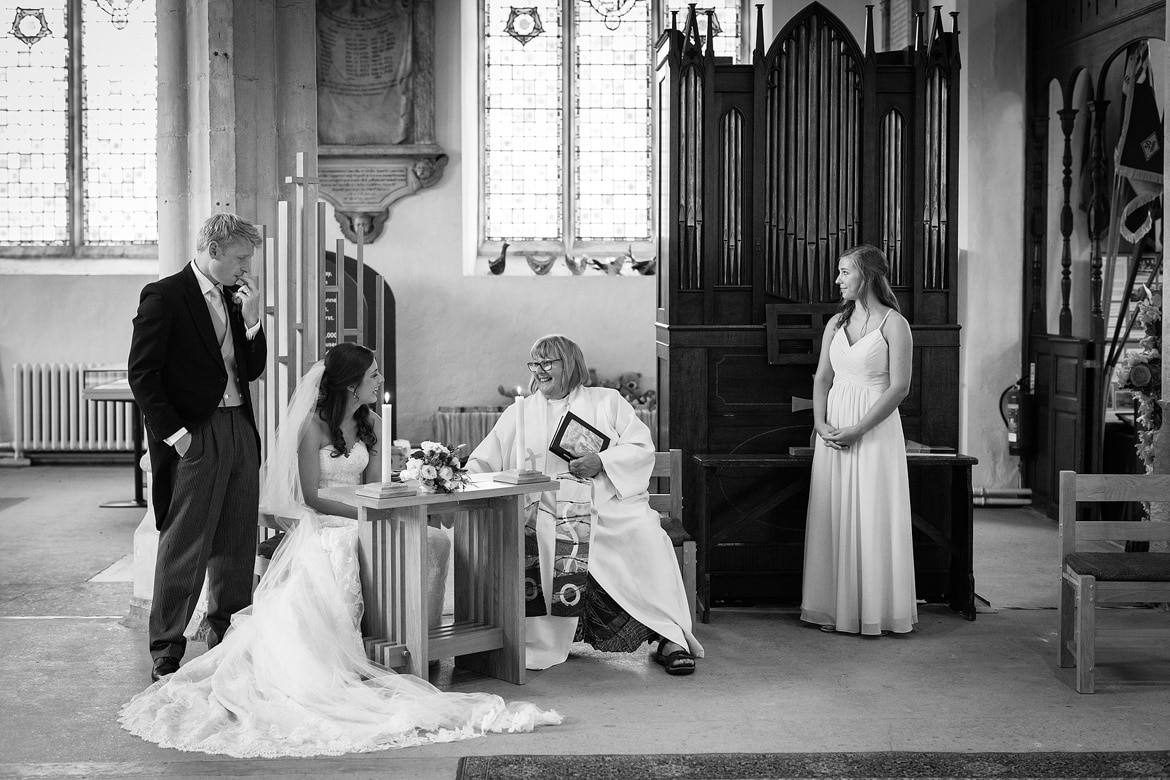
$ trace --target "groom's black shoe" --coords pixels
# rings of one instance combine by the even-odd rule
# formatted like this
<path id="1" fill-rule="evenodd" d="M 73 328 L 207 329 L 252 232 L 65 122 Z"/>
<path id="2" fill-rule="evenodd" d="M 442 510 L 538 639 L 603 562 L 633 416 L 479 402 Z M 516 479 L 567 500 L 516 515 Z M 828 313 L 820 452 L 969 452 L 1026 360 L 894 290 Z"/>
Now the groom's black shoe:
<path id="1" fill-rule="evenodd" d="M 158 681 L 163 677 L 177 671 L 180 665 L 178 659 L 170 656 L 165 656 L 155 659 L 151 675 L 152 681 Z"/>

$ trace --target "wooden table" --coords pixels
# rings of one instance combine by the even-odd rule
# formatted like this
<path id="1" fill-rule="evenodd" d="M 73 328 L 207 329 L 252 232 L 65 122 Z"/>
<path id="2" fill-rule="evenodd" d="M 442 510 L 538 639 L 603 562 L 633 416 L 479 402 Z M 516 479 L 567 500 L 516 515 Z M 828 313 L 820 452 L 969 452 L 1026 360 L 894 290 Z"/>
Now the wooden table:
<path id="1" fill-rule="evenodd" d="M 360 537 L 359 558 L 364 605 L 363 634 L 367 655 L 374 662 L 388 668 L 401 668 L 426 680 L 428 660 L 454 656 L 458 666 L 521 685 L 526 681 L 524 615 L 524 494 L 559 489 L 558 481 L 517 485 L 494 482 L 491 474 L 473 475 L 473 483 L 453 494 L 421 494 L 382 499 L 356 496 L 356 486 L 322 488 L 318 495 L 358 508 Z M 455 596 L 455 622 L 432 630 L 428 628 L 427 549 L 428 519 L 454 514 Z"/>
<path id="2" fill-rule="evenodd" d="M 911 477 L 912 520 L 914 529 L 949 556 L 949 568 L 937 583 L 919 577 L 917 597 L 930 601 L 943 601 L 970 620 L 976 617 L 973 569 L 973 524 L 971 467 L 979 461 L 967 455 L 907 454 L 907 464 Z M 697 574 L 703 622 L 710 622 L 711 576 L 710 558 L 717 533 L 711 521 L 711 497 L 721 477 L 751 471 L 764 474 L 811 469 L 812 454 L 786 455 L 695 454 L 700 476 L 695 515 L 698 525 L 698 551 Z M 736 519 L 737 523 L 758 522 L 766 513 L 797 495 L 793 480 L 777 480 L 777 488 L 766 498 Z M 945 489 L 945 500 L 926 506 L 913 486 L 916 478 L 936 491 Z M 806 474 L 801 483 L 807 489 L 808 478 Z"/>
<path id="3" fill-rule="evenodd" d="M 123 378 L 82 389 L 82 396 L 84 400 L 99 402 L 124 402 L 130 404 L 132 417 L 132 438 L 134 465 L 134 498 L 130 500 L 105 502 L 99 506 L 107 508 L 146 507 L 143 490 L 144 473 L 140 464 L 144 453 L 144 432 L 142 418 L 129 385 L 128 379 Z"/>

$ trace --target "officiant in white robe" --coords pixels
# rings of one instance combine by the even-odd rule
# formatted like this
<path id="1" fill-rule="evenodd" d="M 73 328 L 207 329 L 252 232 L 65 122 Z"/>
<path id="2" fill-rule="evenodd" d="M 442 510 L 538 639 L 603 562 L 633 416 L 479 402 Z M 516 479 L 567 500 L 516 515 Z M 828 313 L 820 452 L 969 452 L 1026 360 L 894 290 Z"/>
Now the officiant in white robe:
<path id="1" fill-rule="evenodd" d="M 694 658 L 703 657 L 703 648 L 692 633 L 692 620 L 675 553 L 657 512 L 649 506 L 648 485 L 654 462 L 654 447 L 648 427 L 638 419 L 633 408 L 615 389 L 583 386 L 587 370 L 578 346 L 562 335 L 539 339 L 532 351 L 533 393 L 507 409 L 484 441 L 472 453 L 466 467 L 475 473 L 517 468 L 517 430 L 522 431 L 525 466 L 554 477 L 575 473 L 585 478 L 585 497 L 591 493 L 594 515 L 588 547 L 588 573 L 620 609 L 662 640 L 655 658 L 672 674 L 687 674 L 695 670 Z M 541 585 L 548 610 L 544 616 L 526 618 L 527 668 L 542 669 L 566 661 L 580 618 L 553 616 L 553 560 L 557 553 L 552 510 L 558 493 L 542 493 L 536 533 L 539 552 Z M 600 454 L 567 461 L 549 450 L 550 441 L 568 411 L 593 426 L 611 441 Z M 591 475 L 590 462 L 600 470 Z"/>

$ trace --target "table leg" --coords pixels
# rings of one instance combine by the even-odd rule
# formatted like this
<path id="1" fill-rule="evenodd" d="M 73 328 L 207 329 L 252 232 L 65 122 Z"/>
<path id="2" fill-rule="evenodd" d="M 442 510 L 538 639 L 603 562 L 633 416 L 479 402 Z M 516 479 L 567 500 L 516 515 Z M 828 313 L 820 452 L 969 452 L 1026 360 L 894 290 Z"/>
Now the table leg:
<path id="1" fill-rule="evenodd" d="M 698 586 L 701 611 L 701 621 L 706 624 L 710 622 L 710 591 L 709 558 L 710 545 L 708 516 L 709 510 L 707 497 L 712 477 L 711 471 L 705 467 L 700 467 L 700 483 L 696 510 L 698 529 L 697 573 Z"/>
<path id="2" fill-rule="evenodd" d="M 973 508 L 972 504 L 971 467 L 967 465 L 949 468 L 951 484 L 951 541 L 952 545 L 951 566 L 951 608 L 961 613 L 969 620 L 976 620 L 975 587 L 973 572 Z"/>
<path id="3" fill-rule="evenodd" d="M 398 587 L 392 589 L 391 598 L 402 628 L 402 640 L 407 648 L 406 668 L 408 672 L 425 680 L 428 678 L 429 644 L 427 569 L 427 535 L 428 515 L 425 506 L 415 506 L 406 509 L 396 510 L 397 521 L 395 530 L 400 533 L 403 565 L 401 572 L 395 575 Z"/>
<path id="4" fill-rule="evenodd" d="M 392 665 L 383 657 L 378 645 L 386 643 L 389 639 L 386 594 L 388 587 L 386 580 L 386 560 L 391 551 L 388 546 L 387 533 L 391 527 L 390 519 L 363 507 L 359 507 L 359 543 L 358 548 L 359 570 L 363 599 L 362 634 L 370 660 L 387 667 Z"/>
<path id="5" fill-rule="evenodd" d="M 132 500 L 106 502 L 100 505 L 103 508 L 141 508 L 146 506 L 143 491 L 144 474 L 141 465 L 141 459 L 144 452 L 143 442 L 144 438 L 142 418 L 140 411 L 136 403 L 131 402 L 132 424 L 132 431 L 134 491 L 134 496 Z"/>
<path id="6" fill-rule="evenodd" d="M 362 633 L 366 653 L 372 662 L 387 668 L 396 668 L 417 675 L 426 673 L 429 635 L 427 623 L 427 589 L 423 580 L 426 570 L 426 512 L 420 507 L 390 510 L 376 510 L 359 506 L 359 569 L 364 603 Z M 421 540 L 418 526 L 422 525 Z"/>
<path id="7" fill-rule="evenodd" d="M 502 634 L 502 648 L 457 656 L 456 665 L 517 684 L 526 683 L 524 610 L 523 555 L 524 512 L 522 497 L 513 496 L 494 501 L 491 509 L 476 509 L 469 512 L 466 521 L 459 519 L 456 525 L 456 621 L 470 620 L 499 628 Z"/>

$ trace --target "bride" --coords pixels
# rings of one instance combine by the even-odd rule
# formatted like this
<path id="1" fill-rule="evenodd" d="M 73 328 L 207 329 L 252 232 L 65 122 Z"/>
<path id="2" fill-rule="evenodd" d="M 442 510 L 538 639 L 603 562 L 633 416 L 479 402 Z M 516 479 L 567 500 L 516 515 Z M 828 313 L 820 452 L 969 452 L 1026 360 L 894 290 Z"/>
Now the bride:
<path id="1" fill-rule="evenodd" d="M 509 704 L 492 694 L 443 692 L 415 676 L 390 673 L 366 660 L 358 625 L 361 606 L 355 558 L 356 529 L 344 506 L 318 497 L 317 487 L 380 480 L 379 458 L 370 458 L 377 446 L 377 418 L 365 404 L 376 400 L 380 377 L 372 351 L 343 342 L 306 372 L 284 416 L 275 447 L 261 475 L 261 501 L 287 531 L 255 593 L 252 607 L 235 614 L 223 642 L 133 698 L 118 717 L 125 730 L 166 747 L 241 757 L 336 755 L 468 738 L 488 732 L 518 732 L 561 722 L 560 715 L 521 701 Z"/>

